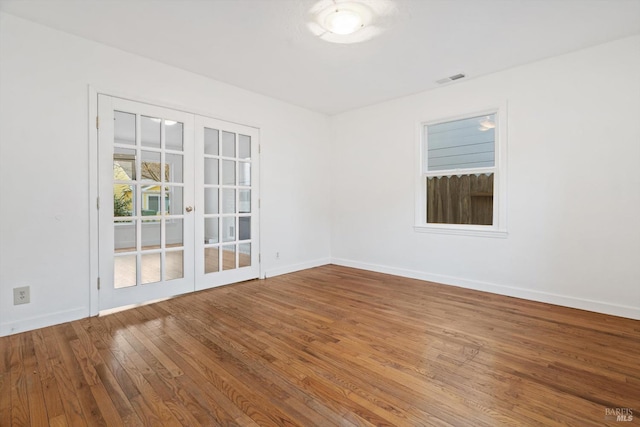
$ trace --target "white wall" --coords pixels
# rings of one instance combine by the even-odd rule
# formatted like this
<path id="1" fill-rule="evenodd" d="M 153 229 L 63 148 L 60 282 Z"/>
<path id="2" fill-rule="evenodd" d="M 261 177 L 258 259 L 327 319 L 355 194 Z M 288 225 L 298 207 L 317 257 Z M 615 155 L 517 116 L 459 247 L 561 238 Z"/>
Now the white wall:
<path id="1" fill-rule="evenodd" d="M 261 159 L 261 234 L 263 270 L 268 276 L 329 262 L 329 200 L 326 165 L 329 159 L 328 140 L 330 136 L 327 117 L 93 42 L 50 29 L 0 12 L 0 335 L 7 334 L 88 316 L 90 308 L 90 286 L 95 286 L 94 278 L 90 277 L 90 211 L 95 203 L 89 200 L 89 136 L 88 86 L 191 111 L 260 128 L 262 150 Z M 13 306 L 13 287 L 31 286 L 31 304 Z"/>
<path id="2" fill-rule="evenodd" d="M 329 262 L 333 262 L 632 317 L 640 319 L 640 172 L 640 37 L 630 38 L 328 118 L 324 116 L 168 66 L 0 13 L 0 336 L 90 315 L 91 260 L 89 239 L 90 217 L 88 86 L 261 128 L 262 256 L 263 270 L 269 276 Z M 508 210 L 508 239 L 415 233 L 413 229 L 417 122 L 494 105 L 508 100 L 509 141 Z M 12 306 L 12 288 L 31 285 L 31 304 Z"/>
<path id="3" fill-rule="evenodd" d="M 335 134 L 332 169 L 332 256 L 335 263 L 469 287 L 640 319 L 640 35 L 433 90 L 332 117 Z M 420 233 L 413 231 L 417 140 L 416 125 L 420 121 L 450 116 L 504 103 L 508 102 L 508 234 L 507 239 Z"/>

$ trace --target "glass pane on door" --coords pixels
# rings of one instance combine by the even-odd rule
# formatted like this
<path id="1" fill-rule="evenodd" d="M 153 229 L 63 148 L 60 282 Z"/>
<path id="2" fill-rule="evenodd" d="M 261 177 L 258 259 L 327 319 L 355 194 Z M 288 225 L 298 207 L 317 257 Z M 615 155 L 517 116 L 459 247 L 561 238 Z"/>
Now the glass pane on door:
<path id="1" fill-rule="evenodd" d="M 239 135 L 239 153 L 238 157 L 241 159 L 245 160 L 249 160 L 251 157 L 251 137 L 246 135 Z"/>
<path id="2" fill-rule="evenodd" d="M 114 256 L 114 288 L 116 289 L 136 286 L 137 282 L 137 256 L 135 255 Z"/>
<path id="3" fill-rule="evenodd" d="M 171 150 L 183 151 L 184 139 L 184 127 L 183 123 L 178 122 L 170 120 L 164 120 L 166 133 L 165 146 L 166 149 Z"/>
<path id="4" fill-rule="evenodd" d="M 222 248 L 223 266 L 223 270 L 230 270 L 236 268 L 236 245 L 223 245 Z"/>
<path id="5" fill-rule="evenodd" d="M 161 282 L 161 253 L 143 253 L 141 256 L 141 284 L 145 284 L 157 282 Z"/>
<path id="6" fill-rule="evenodd" d="M 213 129 L 205 128 L 204 131 L 204 153 L 211 155 L 219 155 L 219 132 L 217 129 Z"/>
<path id="7" fill-rule="evenodd" d="M 167 181 L 175 183 L 183 183 L 184 176 L 183 173 L 183 154 L 172 154 L 166 154 L 165 158 L 166 164 L 165 169 L 166 167 Z"/>
<path id="8" fill-rule="evenodd" d="M 129 145 L 136 145 L 136 114 L 118 111 L 114 111 L 114 143 Z"/>
<path id="9" fill-rule="evenodd" d="M 219 219 L 215 217 L 205 218 L 205 244 L 210 244 L 219 243 Z"/>
<path id="10" fill-rule="evenodd" d="M 251 243 L 243 243 L 238 245 L 238 259 L 239 267 L 247 267 L 251 265 Z"/>
<path id="11" fill-rule="evenodd" d="M 184 128 L 183 123 L 155 116 L 148 116 L 134 112 L 114 111 L 113 176 L 114 278 L 114 288 L 130 287 L 184 278 L 185 264 L 184 249 L 185 241 L 184 218 L 185 155 L 184 151 Z M 141 132 L 135 133 L 138 125 Z"/>
<path id="12" fill-rule="evenodd" d="M 162 120 L 160 118 L 141 116 L 141 141 L 143 146 L 148 147 L 160 148 L 161 144 L 161 124 Z"/>
<path id="13" fill-rule="evenodd" d="M 235 157 L 235 151 L 236 153 L 235 144 L 235 133 L 224 131 L 222 133 L 222 155 L 226 157 Z"/>
<path id="14" fill-rule="evenodd" d="M 165 280 L 172 280 L 179 279 L 184 277 L 184 252 L 180 250 L 181 251 L 170 251 L 166 253 L 166 276 Z"/>
<path id="15" fill-rule="evenodd" d="M 213 273 L 217 273 L 219 270 L 219 251 L 218 247 L 209 247 L 205 249 L 205 261 L 204 266 L 205 274 Z"/>
<path id="16" fill-rule="evenodd" d="M 201 129 L 203 141 L 204 159 L 204 183 L 203 194 L 204 212 L 200 217 L 203 222 L 204 242 L 204 273 L 208 274 L 237 269 L 251 266 L 252 216 L 251 200 L 252 192 L 251 187 L 252 183 L 251 174 L 252 165 L 251 150 L 251 136 L 222 129 L 209 128 L 205 126 Z"/>

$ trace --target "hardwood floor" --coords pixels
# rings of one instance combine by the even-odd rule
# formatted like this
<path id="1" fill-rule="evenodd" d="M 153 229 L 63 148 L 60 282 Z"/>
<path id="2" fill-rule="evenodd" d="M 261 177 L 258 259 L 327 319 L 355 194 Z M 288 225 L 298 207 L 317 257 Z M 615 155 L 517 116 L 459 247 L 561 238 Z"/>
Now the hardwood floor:
<path id="1" fill-rule="evenodd" d="M 638 424 L 640 417 L 640 321 L 636 321 L 337 266 L 326 266 L 292 274 L 213 289 L 122 312 L 0 338 L 0 426 L 93 426 L 197 426 L 201 425 L 280 426 L 427 426 L 564 425 L 589 426 Z M 616 422 L 615 408 L 633 410 L 631 423 Z"/>

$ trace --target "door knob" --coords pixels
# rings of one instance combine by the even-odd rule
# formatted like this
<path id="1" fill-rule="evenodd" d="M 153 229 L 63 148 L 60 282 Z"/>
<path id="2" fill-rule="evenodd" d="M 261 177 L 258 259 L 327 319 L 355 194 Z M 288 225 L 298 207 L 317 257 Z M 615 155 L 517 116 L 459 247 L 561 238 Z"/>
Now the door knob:
<path id="1" fill-rule="evenodd" d="M 187 213 L 191 212 L 193 211 L 193 207 L 189 206 L 188 205 L 185 209 Z"/>

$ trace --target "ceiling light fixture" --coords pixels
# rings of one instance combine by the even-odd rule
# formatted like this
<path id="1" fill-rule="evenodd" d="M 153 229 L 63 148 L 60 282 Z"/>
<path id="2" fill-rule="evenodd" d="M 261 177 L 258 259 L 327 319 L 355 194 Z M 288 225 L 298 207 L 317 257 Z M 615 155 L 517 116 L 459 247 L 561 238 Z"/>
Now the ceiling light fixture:
<path id="1" fill-rule="evenodd" d="M 364 42 L 379 35 L 393 25 L 397 14 L 397 7 L 392 0 L 320 0 L 309 9 L 307 26 L 311 33 L 323 40 L 331 43 L 348 44 Z"/>
<path id="2" fill-rule="evenodd" d="M 486 116 L 486 117 L 480 120 L 479 123 L 480 125 L 479 130 L 484 132 L 495 128 L 496 126 L 495 122 L 492 120 L 490 116 Z"/>
<path id="3" fill-rule="evenodd" d="M 346 35 L 354 33 L 364 27 L 363 17 L 356 11 L 344 8 L 337 8 L 327 15 L 324 20 L 324 25 L 326 29 L 332 33 L 342 35 Z"/>

